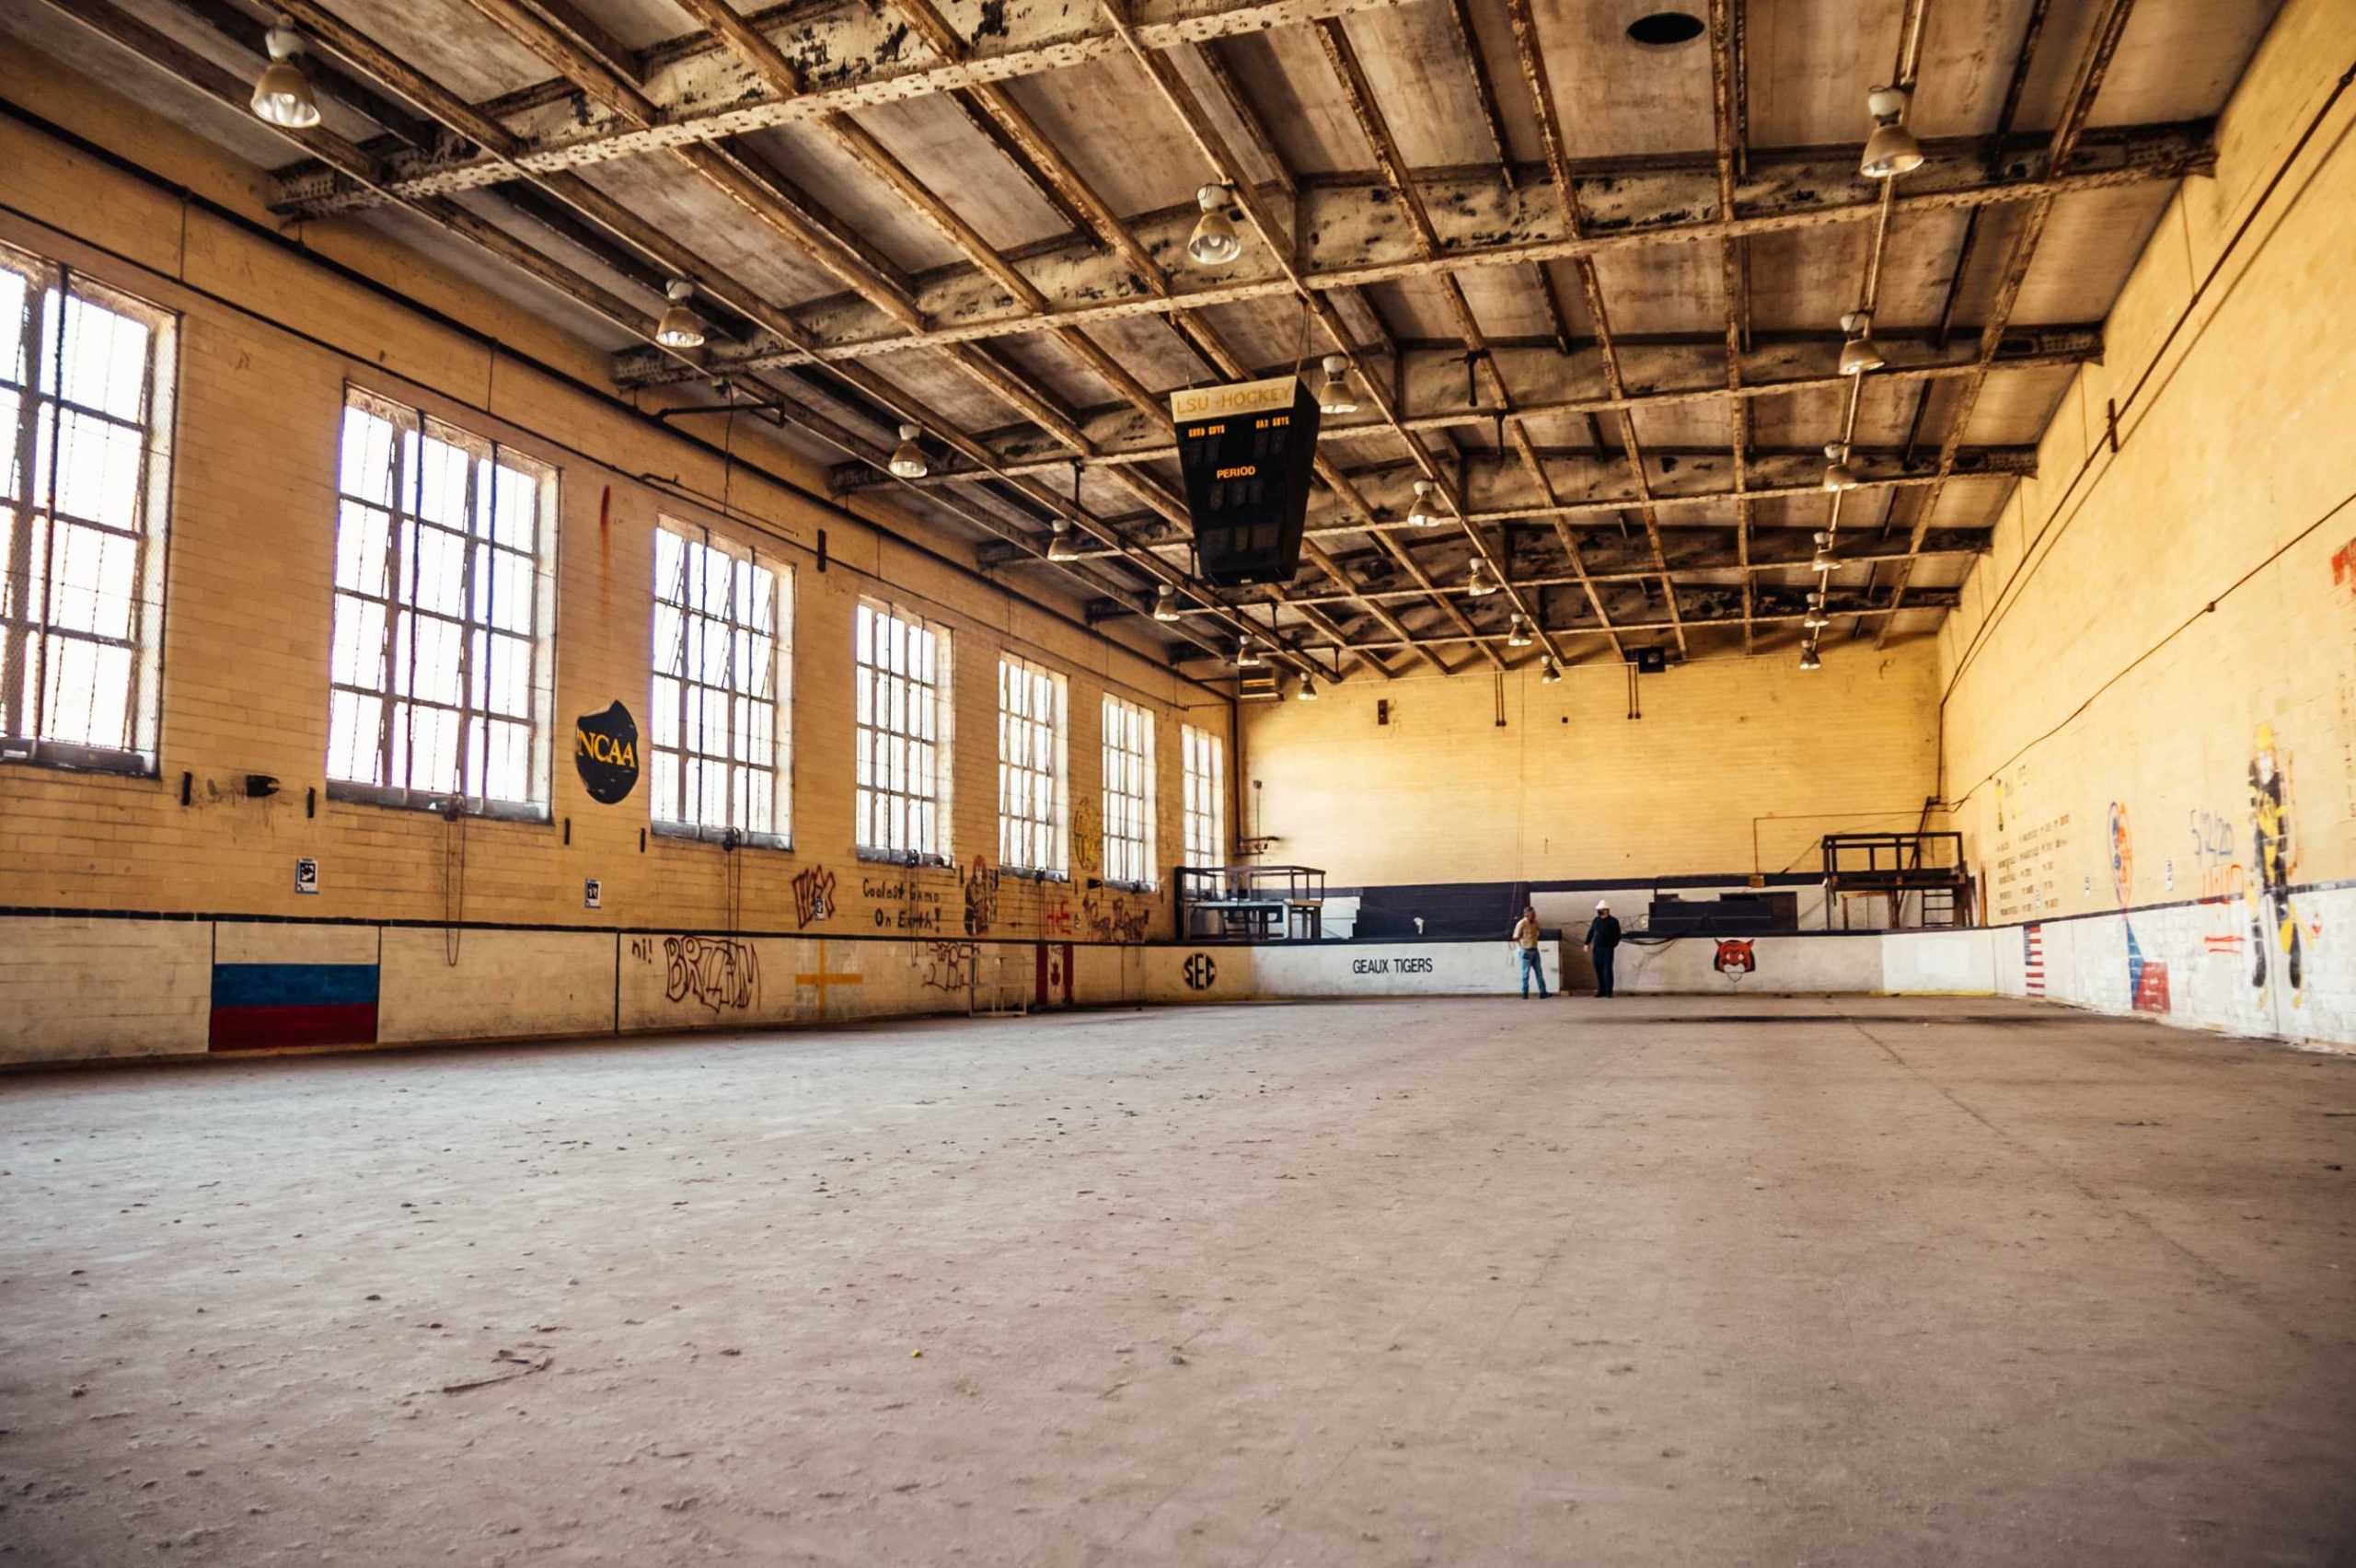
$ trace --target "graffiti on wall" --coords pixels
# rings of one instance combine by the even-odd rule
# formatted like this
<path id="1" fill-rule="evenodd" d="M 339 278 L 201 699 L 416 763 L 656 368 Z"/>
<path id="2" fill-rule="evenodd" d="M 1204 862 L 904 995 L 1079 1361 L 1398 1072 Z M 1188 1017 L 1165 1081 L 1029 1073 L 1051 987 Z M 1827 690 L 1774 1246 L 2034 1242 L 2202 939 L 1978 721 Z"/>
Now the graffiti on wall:
<path id="1" fill-rule="evenodd" d="M 681 936 L 664 938 L 666 998 L 675 1003 L 690 1000 L 716 1013 L 724 1009 L 746 1010 L 758 999 L 760 984 L 757 954 L 750 942 L 735 939 Z"/>
<path id="2" fill-rule="evenodd" d="M 974 943 L 935 940 L 925 944 L 922 983 L 927 988 L 945 992 L 960 992 L 969 990 L 973 982 L 977 949 Z"/>
<path id="3" fill-rule="evenodd" d="M 1071 814 L 1072 862 L 1080 872 L 1092 874 L 1101 870 L 1103 829 L 1100 807 L 1093 798 L 1083 795 L 1073 805 Z"/>
<path id="4" fill-rule="evenodd" d="M 1081 913 L 1095 940 L 1119 942 L 1140 942 L 1145 940 L 1152 911 L 1150 905 L 1143 904 L 1133 905 L 1124 895 L 1114 894 L 1108 897 L 1101 892 L 1091 892 L 1082 901 Z"/>
<path id="5" fill-rule="evenodd" d="M 860 885 L 861 897 L 874 905 L 871 918 L 875 929 L 907 932 L 939 932 L 942 923 L 941 893 L 917 882 L 910 875 L 863 877 Z"/>
<path id="6" fill-rule="evenodd" d="M 1044 935 L 1068 938 L 1078 935 L 1079 922 L 1070 900 L 1059 894 L 1042 905 L 1041 925 Z"/>
<path id="7" fill-rule="evenodd" d="M 812 866 L 797 873 L 791 881 L 798 928 L 806 928 L 815 921 L 826 921 L 836 913 L 837 880 L 834 873 L 822 866 Z"/>
<path id="8" fill-rule="evenodd" d="M 987 935 L 998 919 L 1002 873 L 983 857 L 975 856 L 964 874 L 964 929 L 968 936 Z"/>
<path id="9" fill-rule="evenodd" d="M 2131 916 L 2125 913 L 2132 905 L 2134 862 L 2131 826 L 2126 804 L 2115 801 L 2110 804 L 2108 818 L 2112 885 L 2114 897 L 2121 910 L 2128 956 L 2128 985 L 2131 1006 L 2136 1010 L 2164 1015 L 2171 1010 L 2167 967 L 2164 961 L 2144 955 Z"/>
<path id="10" fill-rule="evenodd" d="M 2280 954 L 2283 983 L 2297 1001 L 2304 989 L 2304 947 L 2298 917 L 2290 892 L 2297 864 L 2291 813 L 2287 758 L 2279 752 L 2271 725 L 2259 725 L 2248 773 L 2254 870 L 2247 888 L 2252 956 L 2251 986 L 2266 986 L 2270 955 Z"/>
<path id="11" fill-rule="evenodd" d="M 2060 866 L 2071 844 L 2073 820 L 2067 812 L 2049 817 L 2036 818 L 2036 798 L 2030 790 L 2029 768 L 2022 767 L 2008 782 L 2001 777 L 1995 781 L 1999 835 L 2006 835 L 2008 820 L 2013 831 L 1997 841 L 1989 896 L 1994 919 L 2011 921 L 2058 912 L 2062 905 Z"/>

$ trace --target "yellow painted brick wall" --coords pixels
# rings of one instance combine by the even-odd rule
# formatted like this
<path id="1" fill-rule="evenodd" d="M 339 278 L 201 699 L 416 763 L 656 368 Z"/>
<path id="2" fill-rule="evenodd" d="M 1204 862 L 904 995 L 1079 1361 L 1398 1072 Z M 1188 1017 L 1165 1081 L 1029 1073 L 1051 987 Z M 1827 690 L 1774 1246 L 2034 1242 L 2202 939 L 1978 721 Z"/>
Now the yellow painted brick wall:
<path id="1" fill-rule="evenodd" d="M 2024 482 L 1939 638 L 1946 788 L 1998 921 L 2215 897 L 2214 961 L 2249 970 L 2250 886 L 2258 877 L 2252 775 L 2279 771 L 2284 780 L 2289 883 L 2356 876 L 2356 93 L 2343 94 L 2294 159 L 2292 153 L 2352 57 L 2346 0 L 2292 0 L 2221 120 L 2217 178 L 2189 182 L 2168 207 L 2108 322 L 2105 363 L 2083 369 L 2041 446 L 2038 479 Z M 2310 914 L 2298 916 L 2310 972 L 2350 975 L 2350 933 L 2323 930 Z M 2105 432 L 2113 402 L 2119 406 L 2117 453 Z"/>
<path id="2" fill-rule="evenodd" d="M 1629 720 L 1625 666 L 1599 663 L 1570 666 L 1553 686 L 1530 670 L 1503 677 L 1503 729 L 1490 675 L 1350 682 L 1311 704 L 1247 705 L 1243 712 L 1245 821 L 1237 831 L 1276 836 L 1269 859 L 1325 868 L 1333 886 L 1783 870 L 1815 864 L 1822 833 L 1913 828 L 1934 787 L 1933 650 L 1925 640 L 1888 649 L 1827 647 L 1820 672 L 1799 672 L 1795 655 L 1704 660 L 1637 679 L 1641 719 Z M 1391 723 L 1377 724 L 1377 702 L 1390 702 Z"/>
<path id="3" fill-rule="evenodd" d="M 833 874 L 836 908 L 813 931 L 964 930 L 975 862 L 998 860 L 996 659 L 1011 648 L 1069 677 L 1071 797 L 1093 804 L 1100 788 L 1097 705 L 1111 688 L 1157 715 L 1158 859 L 1179 859 L 1179 721 L 1228 733 L 1230 705 L 1135 647 L 1081 628 L 1076 602 L 1032 603 L 941 559 L 970 560 L 971 545 L 900 519 L 877 527 L 822 509 L 524 363 L 268 243 L 30 127 L 0 120 L 0 236 L 180 314 L 159 778 L 144 780 L 0 765 L 0 906 L 770 929 L 799 928 L 794 877 L 817 869 Z M 339 430 L 349 381 L 548 461 L 559 471 L 552 817 L 547 825 L 462 819 L 326 800 L 328 669 Z M 571 720 L 621 699 L 647 728 L 653 534 L 661 514 L 753 543 L 793 570 L 792 850 L 741 849 L 648 836 L 646 788 L 616 807 L 590 801 L 571 762 Z M 910 871 L 859 863 L 852 849 L 852 611 L 862 594 L 903 604 L 950 629 L 954 650 L 954 869 Z M 205 153 L 178 128 L 20 53 L 0 65 L 0 89 L 89 140 L 261 217 L 256 177 Z M 584 380 L 603 375 L 603 356 L 354 223 L 310 227 L 305 241 Z M 1171 931 L 1167 887 L 1146 895 L 1006 879 L 985 919 L 996 934 L 1128 938 Z M 815 488 L 824 474 L 793 454 L 768 445 L 749 459 Z M 648 473 L 729 502 L 728 512 L 682 500 L 636 478 Z M 256 801 L 239 792 L 246 773 L 275 775 L 283 792 Z M 322 893 L 294 892 L 296 858 L 319 860 Z M 583 880 L 602 881 L 602 910 L 583 909 Z M 817 570 L 818 529 L 827 530 L 828 569 Z M 192 804 L 179 803 L 182 772 L 192 775 Z"/>

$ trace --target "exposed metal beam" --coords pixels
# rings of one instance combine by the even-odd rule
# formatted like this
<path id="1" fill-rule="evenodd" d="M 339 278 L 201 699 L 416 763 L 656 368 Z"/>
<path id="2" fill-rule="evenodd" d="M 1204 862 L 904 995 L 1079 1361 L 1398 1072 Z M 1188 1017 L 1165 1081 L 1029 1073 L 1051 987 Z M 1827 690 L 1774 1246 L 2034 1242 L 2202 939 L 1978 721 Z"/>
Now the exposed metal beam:
<path id="1" fill-rule="evenodd" d="M 796 340 L 754 360 L 756 364 L 857 358 L 1255 299 L 1653 247 L 1721 242 L 1727 237 L 1877 221 L 1880 201 L 1859 185 L 1855 152 L 1815 152 L 1786 162 L 1755 154 L 1733 220 L 1717 217 L 1713 158 L 1667 160 L 1667 169 L 1576 181 L 1587 231 L 1569 234 L 1562 203 L 1550 186 L 1510 190 L 1499 170 L 1415 174 L 1443 253 L 1428 259 L 1398 217 L 1386 182 L 1301 186 L 1291 220 L 1276 218 L 1260 192 L 1238 187 L 1239 204 L 1269 217 L 1279 246 L 1252 244 L 1230 268 L 1168 273 L 1166 290 L 1140 281 L 1138 261 L 1180 257 L 1195 215 L 1192 206 L 1125 218 L 1105 214 L 1105 227 L 1129 236 L 1112 255 L 1078 237 L 1009 256 L 1048 305 L 1044 314 L 1015 304 L 991 276 L 970 265 L 943 268 L 919 277 L 915 304 L 929 326 L 916 332 L 851 294 L 795 306 Z M 1910 179 L 1894 209 L 1902 214 L 1957 210 L 2175 179 L 2214 168 L 2208 122 L 2090 132 L 2071 171 L 2053 179 L 2041 177 L 2042 156 L 2024 155 L 2034 168 L 2021 178 L 1990 181 L 1980 169 L 1984 141 L 1947 148 Z M 658 374 L 624 356 L 617 378 L 630 383 Z M 1303 236 L 1301 261 L 1291 258 L 1294 233 Z"/>
<path id="2" fill-rule="evenodd" d="M 571 93 L 511 95 L 522 103 L 498 117 L 527 167 L 541 170 L 565 169 L 640 156 L 690 143 L 721 141 L 827 113 L 902 101 L 1075 66 L 1118 52 L 1123 45 L 1086 7 L 1025 4 L 993 7 L 996 22 L 955 58 L 910 42 L 907 29 L 882 6 L 849 4 L 763 29 L 813 87 L 802 98 L 778 99 L 736 56 L 721 51 L 649 58 L 644 88 L 657 114 L 642 126 L 602 101 L 578 102 Z M 1139 0 L 1135 24 L 1156 48 L 1306 23 L 1319 17 L 1399 5 L 1405 0 Z M 500 161 L 460 148 L 390 159 L 384 184 L 395 195 L 445 194 L 508 178 Z M 364 188 L 323 169 L 294 174 L 285 193 L 316 213 L 379 203 Z"/>
<path id="3" fill-rule="evenodd" d="M 1928 532 L 1935 508 L 1955 468 L 1966 432 L 1985 381 L 1991 343 L 2008 324 L 2046 229 L 2054 203 L 2049 193 L 2031 202 L 2022 217 L 1981 338 L 1981 371 L 1966 379 L 1951 410 L 1938 457 L 1937 478 L 1919 503 L 1910 538 L 1910 552 L 1918 548 Z M 2087 137 L 2086 122 L 2134 6 L 2134 0 L 2104 0 L 2076 70 L 2045 156 L 2046 167 L 2065 172 L 2072 168 Z M 1893 586 L 1893 605 L 1902 605 L 1913 572 L 1911 561 L 1899 566 Z M 1877 646 L 1887 643 L 1891 625 L 1886 621 L 1876 640 Z"/>
<path id="4" fill-rule="evenodd" d="M 1472 644 L 1483 649 L 1504 649 L 1508 645 L 1509 629 L 1395 634 L 1388 639 L 1356 639 L 1338 644 L 1337 651 L 1363 655 L 1379 651 L 1429 649 Z M 1619 620 L 1614 624 L 1620 632 L 1667 632 L 1680 624 L 1690 628 L 1740 628 L 1744 618 L 1738 614 L 1685 615 L 1677 622 L 1666 617 Z M 1828 613 L 1843 617 L 1874 618 L 1891 617 L 1900 612 L 1895 604 L 1861 605 L 1835 602 Z M 1558 622 L 1541 628 L 1544 635 L 1556 638 L 1603 638 L 1606 630 L 1597 623 Z M 1807 613 L 1804 607 L 1761 609 L 1753 618 L 1761 625 L 1798 624 Z M 1926 597 L 1910 608 L 1951 608 L 1957 600 L 1954 590 L 1925 591 Z"/>

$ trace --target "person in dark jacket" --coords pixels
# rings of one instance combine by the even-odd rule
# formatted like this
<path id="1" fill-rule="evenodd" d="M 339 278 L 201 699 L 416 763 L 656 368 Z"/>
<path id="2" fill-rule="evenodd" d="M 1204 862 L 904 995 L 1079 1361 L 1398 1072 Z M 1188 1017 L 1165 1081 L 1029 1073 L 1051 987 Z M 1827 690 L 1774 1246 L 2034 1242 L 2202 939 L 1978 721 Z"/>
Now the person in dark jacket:
<path id="1" fill-rule="evenodd" d="M 1585 940 L 1590 952 L 1597 978 L 1597 995 L 1601 998 L 1614 996 L 1613 965 L 1616 950 L 1622 939 L 1622 925 L 1611 913 L 1608 902 L 1598 902 L 1594 917 L 1588 926 Z"/>

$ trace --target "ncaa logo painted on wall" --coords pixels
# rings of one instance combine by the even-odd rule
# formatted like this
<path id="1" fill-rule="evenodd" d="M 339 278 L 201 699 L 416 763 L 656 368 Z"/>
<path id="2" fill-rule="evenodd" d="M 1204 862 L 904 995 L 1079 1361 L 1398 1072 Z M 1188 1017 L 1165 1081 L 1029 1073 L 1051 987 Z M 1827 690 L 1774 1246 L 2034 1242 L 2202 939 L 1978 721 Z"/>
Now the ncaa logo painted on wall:
<path id="1" fill-rule="evenodd" d="M 602 804 L 619 803 L 630 794 L 640 777 L 640 736 L 633 717 L 618 699 L 602 713 L 577 718 L 574 763 L 589 796 Z"/>
<path id="2" fill-rule="evenodd" d="M 1216 961 L 1209 953 L 1196 952 L 1190 955 L 1183 968 L 1183 975 L 1188 988 L 1199 991 L 1207 988 L 1215 983 L 1217 975 Z"/>

